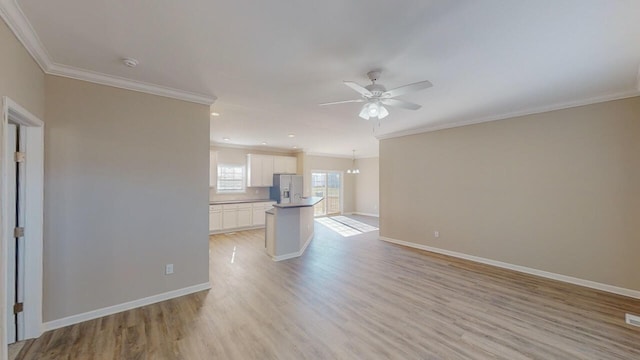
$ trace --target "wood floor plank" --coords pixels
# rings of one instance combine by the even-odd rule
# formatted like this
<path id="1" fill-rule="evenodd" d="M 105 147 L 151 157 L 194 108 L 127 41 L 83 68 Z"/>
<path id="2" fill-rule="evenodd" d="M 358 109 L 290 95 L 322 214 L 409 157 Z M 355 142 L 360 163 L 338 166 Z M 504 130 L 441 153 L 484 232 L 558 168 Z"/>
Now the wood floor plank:
<path id="1" fill-rule="evenodd" d="M 265 254 L 263 229 L 210 236 L 210 268 L 211 290 L 182 297 L 48 332 L 24 345 L 17 359 L 355 359 L 640 359 L 640 329 L 624 324 L 624 312 L 640 314 L 640 301 L 581 287 L 379 241 L 375 232 L 345 238 L 316 223 L 316 235 L 303 257 L 275 263 Z M 363 222 L 376 226 L 375 219 L 364 218 Z"/>

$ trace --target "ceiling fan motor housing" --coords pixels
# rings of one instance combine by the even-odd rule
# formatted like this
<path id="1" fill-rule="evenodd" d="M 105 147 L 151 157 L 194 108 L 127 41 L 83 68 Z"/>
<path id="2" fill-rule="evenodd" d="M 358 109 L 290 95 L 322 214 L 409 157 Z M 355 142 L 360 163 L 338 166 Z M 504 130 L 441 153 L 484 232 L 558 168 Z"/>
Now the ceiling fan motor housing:
<path id="1" fill-rule="evenodd" d="M 386 89 L 383 85 L 373 83 L 375 84 L 372 84 L 365 86 L 366 89 L 370 91 L 373 95 L 372 97 L 376 98 L 381 96 L 386 90 Z"/>

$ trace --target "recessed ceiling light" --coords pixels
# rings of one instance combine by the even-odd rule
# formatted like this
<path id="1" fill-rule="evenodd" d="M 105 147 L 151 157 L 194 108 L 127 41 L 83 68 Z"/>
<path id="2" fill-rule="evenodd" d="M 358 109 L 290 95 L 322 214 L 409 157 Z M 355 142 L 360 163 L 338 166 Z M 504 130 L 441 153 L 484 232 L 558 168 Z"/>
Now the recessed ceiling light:
<path id="1" fill-rule="evenodd" d="M 228 137 L 223 137 L 223 140 L 225 141 L 229 141 L 232 140 Z"/>
<path id="2" fill-rule="evenodd" d="M 220 114 L 216 112 L 211 112 L 211 116 L 217 117 L 221 115 Z"/>
<path id="3" fill-rule="evenodd" d="M 294 145 L 293 148 L 296 149 L 297 149 L 297 146 Z"/>
<path id="4" fill-rule="evenodd" d="M 132 58 L 125 58 L 121 61 L 128 67 L 135 68 L 139 63 L 140 62 L 136 59 Z"/>
<path id="5" fill-rule="evenodd" d="M 265 145 L 267 145 L 267 143 L 268 142 L 264 141 L 260 144 Z"/>
<path id="6" fill-rule="evenodd" d="M 287 137 L 291 138 L 295 137 L 295 134 L 291 133 L 287 135 L 289 136 Z"/>

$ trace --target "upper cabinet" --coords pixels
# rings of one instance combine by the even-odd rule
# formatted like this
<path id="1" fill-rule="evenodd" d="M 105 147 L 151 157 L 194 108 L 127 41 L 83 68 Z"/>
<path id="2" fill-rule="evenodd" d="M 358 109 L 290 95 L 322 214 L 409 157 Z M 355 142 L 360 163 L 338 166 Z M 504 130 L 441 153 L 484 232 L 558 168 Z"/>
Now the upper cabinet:
<path id="1" fill-rule="evenodd" d="M 268 187 L 273 186 L 273 174 L 284 173 L 295 174 L 297 170 L 297 158 L 288 156 L 278 156 L 254 154 L 247 154 L 247 187 Z"/>
<path id="2" fill-rule="evenodd" d="M 289 156 L 274 156 L 274 173 L 277 174 L 281 173 L 292 174 L 296 174 L 297 170 L 297 158 Z"/>
<path id="3" fill-rule="evenodd" d="M 247 187 L 268 187 L 273 186 L 273 169 L 274 165 L 273 156 L 268 155 L 248 154 L 247 157 Z"/>

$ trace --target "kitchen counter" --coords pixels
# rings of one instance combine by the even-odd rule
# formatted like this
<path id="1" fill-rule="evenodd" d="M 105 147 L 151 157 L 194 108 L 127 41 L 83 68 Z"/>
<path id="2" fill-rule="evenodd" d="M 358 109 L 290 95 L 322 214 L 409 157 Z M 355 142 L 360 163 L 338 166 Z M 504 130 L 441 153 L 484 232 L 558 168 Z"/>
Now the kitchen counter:
<path id="1" fill-rule="evenodd" d="M 257 199 L 252 200 L 235 200 L 215 201 L 210 201 L 209 205 L 214 205 L 233 204 L 248 203 L 269 202 L 273 201 L 275 200 L 267 199 Z"/>
<path id="2" fill-rule="evenodd" d="M 287 208 L 304 207 L 308 207 L 316 205 L 319 202 L 323 200 L 323 197 L 309 197 L 307 198 L 303 198 L 300 200 L 296 202 L 284 204 L 274 204 L 274 207 L 281 208 Z"/>
<path id="3" fill-rule="evenodd" d="M 266 213 L 265 245 L 267 254 L 275 261 L 279 261 L 301 256 L 314 236 L 314 205 L 323 200 L 323 197 L 310 197 L 302 199 L 298 202 L 289 204 L 275 204 L 273 208 Z"/>

